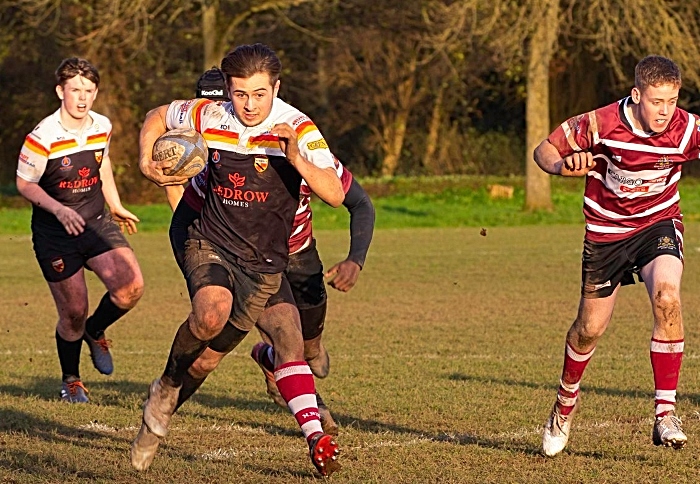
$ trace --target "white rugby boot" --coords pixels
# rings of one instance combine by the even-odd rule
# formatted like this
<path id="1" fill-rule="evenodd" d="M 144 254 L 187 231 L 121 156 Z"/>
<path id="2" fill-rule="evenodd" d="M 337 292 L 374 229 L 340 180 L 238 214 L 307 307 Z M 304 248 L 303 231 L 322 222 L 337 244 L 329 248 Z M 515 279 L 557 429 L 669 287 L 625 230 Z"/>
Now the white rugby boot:
<path id="1" fill-rule="evenodd" d="M 577 399 L 573 409 L 569 415 L 562 415 L 557 404 L 554 405 L 548 420 L 545 425 L 543 436 L 543 441 L 542 445 L 544 456 L 552 457 L 560 453 L 567 445 L 570 433 L 572 421 L 579 405 L 579 400 Z"/>
<path id="2" fill-rule="evenodd" d="M 682 429 L 682 423 L 680 418 L 676 417 L 675 412 L 668 412 L 665 416 L 656 418 L 653 429 L 652 439 L 654 445 L 662 445 L 668 447 L 672 447 L 675 449 L 681 449 L 687 444 L 687 437 Z"/>

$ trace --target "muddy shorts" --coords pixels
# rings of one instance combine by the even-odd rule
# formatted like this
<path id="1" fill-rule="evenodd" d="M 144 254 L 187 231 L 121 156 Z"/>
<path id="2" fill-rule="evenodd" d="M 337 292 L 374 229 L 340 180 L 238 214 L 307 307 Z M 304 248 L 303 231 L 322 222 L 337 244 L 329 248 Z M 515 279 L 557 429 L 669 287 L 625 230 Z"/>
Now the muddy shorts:
<path id="1" fill-rule="evenodd" d="M 229 320 L 235 327 L 242 331 L 249 331 L 253 328 L 264 308 L 268 298 L 280 289 L 282 273 L 271 274 L 261 273 L 247 269 L 237 261 L 206 240 L 189 239 L 186 243 L 183 265 L 190 298 L 194 298 L 195 294 L 204 287 L 211 286 L 220 286 L 228 289 L 233 294 L 233 303 Z"/>

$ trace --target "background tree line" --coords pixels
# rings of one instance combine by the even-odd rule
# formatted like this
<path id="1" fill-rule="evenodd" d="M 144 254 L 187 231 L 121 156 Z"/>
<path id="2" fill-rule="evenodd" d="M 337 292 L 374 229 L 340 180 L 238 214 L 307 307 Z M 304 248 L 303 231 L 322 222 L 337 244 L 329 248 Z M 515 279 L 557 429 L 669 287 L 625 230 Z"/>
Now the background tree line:
<path id="1" fill-rule="evenodd" d="M 698 105 L 700 20 L 700 3 L 670 0 L 109 0 L 0 0 L 0 102 L 6 113 L 0 120 L 0 186 L 12 186 L 21 141 L 37 122 L 58 107 L 52 74 L 61 59 L 73 55 L 89 58 L 101 71 L 102 80 L 95 110 L 111 117 L 114 128 L 111 154 L 127 201 L 161 197 L 138 173 L 138 130 L 147 110 L 175 99 L 192 97 L 200 72 L 218 63 L 231 46 L 262 41 L 275 49 L 283 62 L 281 96 L 311 116 L 320 127 L 333 151 L 358 175 L 476 174 L 527 175 L 527 208 L 550 207 L 549 179 L 535 167 L 531 155 L 534 146 L 565 118 L 615 100 L 628 93 L 636 60 L 650 53 L 668 55 L 682 66 L 684 77 L 681 106 L 691 110 Z"/>

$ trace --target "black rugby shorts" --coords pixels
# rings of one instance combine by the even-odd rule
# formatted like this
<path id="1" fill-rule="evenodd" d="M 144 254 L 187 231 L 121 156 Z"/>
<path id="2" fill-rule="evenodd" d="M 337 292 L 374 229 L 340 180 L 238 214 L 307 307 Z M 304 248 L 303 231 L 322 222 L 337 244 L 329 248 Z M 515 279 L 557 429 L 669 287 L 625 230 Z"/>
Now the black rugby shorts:
<path id="1" fill-rule="evenodd" d="M 627 239 L 615 242 L 599 244 L 584 240 L 584 245 L 582 261 L 582 278 L 581 293 L 584 298 L 602 298 L 611 296 L 618 284 L 626 285 L 635 283 L 634 274 L 643 282 L 639 271 L 658 256 L 666 254 L 671 255 L 683 260 L 683 252 L 682 242 L 683 226 L 681 222 L 676 220 L 664 220 L 645 229 Z"/>
<path id="2" fill-rule="evenodd" d="M 35 254 L 45 279 L 49 282 L 60 282 L 67 279 L 75 274 L 83 267 L 89 268 L 87 261 L 92 258 L 114 249 L 130 246 L 121 230 L 109 212 L 105 211 L 102 215 L 86 224 L 84 232 L 76 236 L 70 235 L 63 231 L 42 229 L 38 227 L 34 228 L 32 237 Z"/>

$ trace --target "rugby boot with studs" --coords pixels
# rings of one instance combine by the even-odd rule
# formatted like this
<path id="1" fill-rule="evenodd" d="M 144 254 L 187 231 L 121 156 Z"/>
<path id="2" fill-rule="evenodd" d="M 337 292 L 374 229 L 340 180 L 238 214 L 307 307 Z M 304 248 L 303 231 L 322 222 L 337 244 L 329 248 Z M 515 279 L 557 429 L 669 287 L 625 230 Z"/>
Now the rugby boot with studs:
<path id="1" fill-rule="evenodd" d="M 313 463 L 316 468 L 322 476 L 327 477 L 341 468 L 341 466 L 337 461 L 340 451 L 337 443 L 331 435 L 320 433 L 313 436 L 309 442 L 310 456 Z"/>

